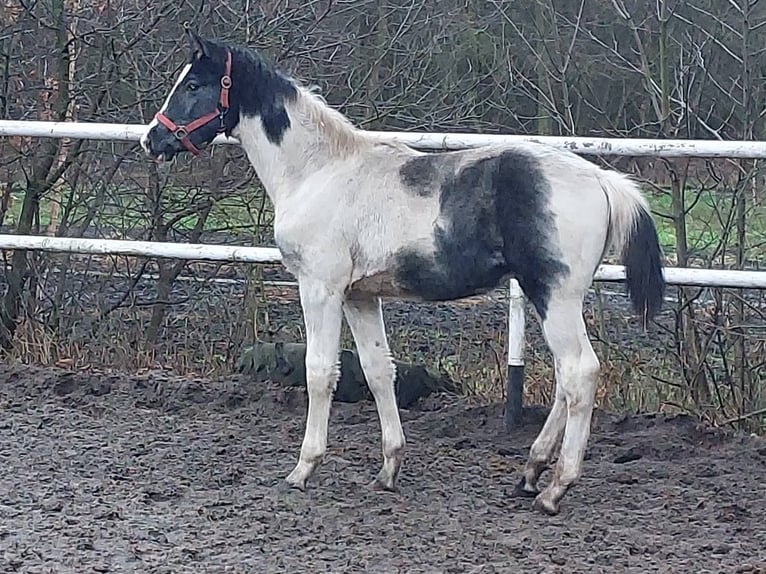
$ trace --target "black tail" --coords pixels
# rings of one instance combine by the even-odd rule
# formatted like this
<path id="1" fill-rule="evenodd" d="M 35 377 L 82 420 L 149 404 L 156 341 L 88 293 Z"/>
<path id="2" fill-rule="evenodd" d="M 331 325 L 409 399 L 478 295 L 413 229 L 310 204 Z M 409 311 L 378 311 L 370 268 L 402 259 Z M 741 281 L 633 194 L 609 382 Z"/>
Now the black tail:
<path id="1" fill-rule="evenodd" d="M 665 290 L 665 282 L 662 267 L 662 254 L 659 243 L 657 232 L 651 216 L 644 208 L 638 208 L 635 213 L 632 228 L 629 233 L 622 254 L 624 264 L 626 268 L 627 289 L 633 305 L 634 311 L 643 318 L 644 326 L 662 308 Z"/>

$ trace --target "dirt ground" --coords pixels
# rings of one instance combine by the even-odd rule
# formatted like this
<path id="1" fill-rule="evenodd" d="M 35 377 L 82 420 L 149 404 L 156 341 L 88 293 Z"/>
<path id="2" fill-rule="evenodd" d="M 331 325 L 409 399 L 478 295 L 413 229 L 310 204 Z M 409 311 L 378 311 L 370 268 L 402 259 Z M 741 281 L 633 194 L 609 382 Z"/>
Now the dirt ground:
<path id="1" fill-rule="evenodd" d="M 140 376 L 103 375 L 2 364 L 0 368 L 0 572 L 165 572 L 372 572 L 376 573 L 541 572 L 766 572 L 766 440 L 702 428 L 687 417 L 640 416 L 624 418 L 598 412 L 581 483 L 567 495 L 559 516 L 547 517 L 530 511 L 530 501 L 510 496 L 528 448 L 542 422 L 543 412 L 531 411 L 524 427 L 509 437 L 502 428 L 502 407 L 450 396 L 432 397 L 402 414 L 409 445 L 398 494 L 380 493 L 368 487 L 379 466 L 379 426 L 372 403 L 334 405 L 328 456 L 305 494 L 279 487 L 295 460 L 303 431 L 305 394 L 234 378 L 213 382 L 148 373 Z"/>

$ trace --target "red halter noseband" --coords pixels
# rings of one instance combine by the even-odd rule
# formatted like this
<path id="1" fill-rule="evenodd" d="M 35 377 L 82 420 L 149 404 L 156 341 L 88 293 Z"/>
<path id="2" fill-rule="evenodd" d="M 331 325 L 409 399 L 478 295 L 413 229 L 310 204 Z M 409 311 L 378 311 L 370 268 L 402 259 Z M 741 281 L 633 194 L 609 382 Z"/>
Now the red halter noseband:
<path id="1" fill-rule="evenodd" d="M 207 114 L 191 122 L 184 126 L 178 126 L 160 111 L 154 116 L 159 122 L 172 132 L 185 148 L 195 156 L 199 155 L 200 151 L 189 139 L 189 134 L 195 130 L 205 125 L 215 118 L 219 118 L 220 122 L 218 133 L 222 133 L 225 129 L 224 123 L 225 117 L 229 109 L 229 91 L 232 85 L 231 76 L 232 57 L 231 52 L 227 52 L 227 56 L 224 74 L 220 79 L 221 87 L 218 109 Z"/>

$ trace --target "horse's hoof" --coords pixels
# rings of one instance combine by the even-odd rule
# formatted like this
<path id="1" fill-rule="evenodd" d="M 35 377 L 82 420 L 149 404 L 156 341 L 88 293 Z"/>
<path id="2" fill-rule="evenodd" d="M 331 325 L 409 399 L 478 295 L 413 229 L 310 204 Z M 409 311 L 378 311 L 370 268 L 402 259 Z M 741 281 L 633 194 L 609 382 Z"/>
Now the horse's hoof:
<path id="1" fill-rule="evenodd" d="M 376 492 L 399 493 L 398 487 L 394 484 L 388 484 L 376 478 L 369 485 L 370 489 Z"/>
<path id="2" fill-rule="evenodd" d="M 533 510 L 544 514 L 548 516 L 554 516 L 558 514 L 560 509 L 559 503 L 550 500 L 542 493 L 535 498 L 533 505 Z"/>
<path id="3" fill-rule="evenodd" d="M 277 493 L 282 494 L 286 494 L 294 492 L 305 492 L 305 485 L 294 484 L 286 480 L 280 480 L 276 485 L 275 489 Z"/>
<path id="4" fill-rule="evenodd" d="M 306 492 L 306 480 L 289 475 L 287 478 L 280 482 L 280 487 L 283 492 L 294 491 L 296 490 L 302 492 Z"/>
<path id="5" fill-rule="evenodd" d="M 512 495 L 513 497 L 524 498 L 533 498 L 539 496 L 539 490 L 536 489 L 530 490 L 526 488 L 526 480 L 523 476 L 515 486 Z"/>
<path id="6" fill-rule="evenodd" d="M 308 462 L 300 460 L 295 467 L 285 479 L 292 489 L 298 490 L 305 493 L 307 480 L 312 476 L 318 465 L 319 460 Z"/>

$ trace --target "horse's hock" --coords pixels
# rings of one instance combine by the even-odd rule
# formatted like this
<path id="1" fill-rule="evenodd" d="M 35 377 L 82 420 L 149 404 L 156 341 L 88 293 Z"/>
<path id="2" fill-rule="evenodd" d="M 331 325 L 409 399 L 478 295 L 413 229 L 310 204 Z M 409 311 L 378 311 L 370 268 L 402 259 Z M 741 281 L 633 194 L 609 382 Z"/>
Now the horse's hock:
<path id="1" fill-rule="evenodd" d="M 305 357 L 306 347 L 305 343 L 258 342 L 253 346 L 247 348 L 238 359 L 236 367 L 238 372 L 253 377 L 256 382 L 272 381 L 286 386 L 305 387 L 306 383 L 305 368 Z M 455 392 L 456 387 L 450 379 L 444 375 L 436 373 L 422 365 L 395 361 L 397 375 L 395 383 L 397 403 L 400 408 L 409 408 L 419 400 L 435 392 Z M 355 402 L 372 399 L 356 351 L 343 349 L 340 356 L 341 373 L 333 400 L 340 402 Z"/>

